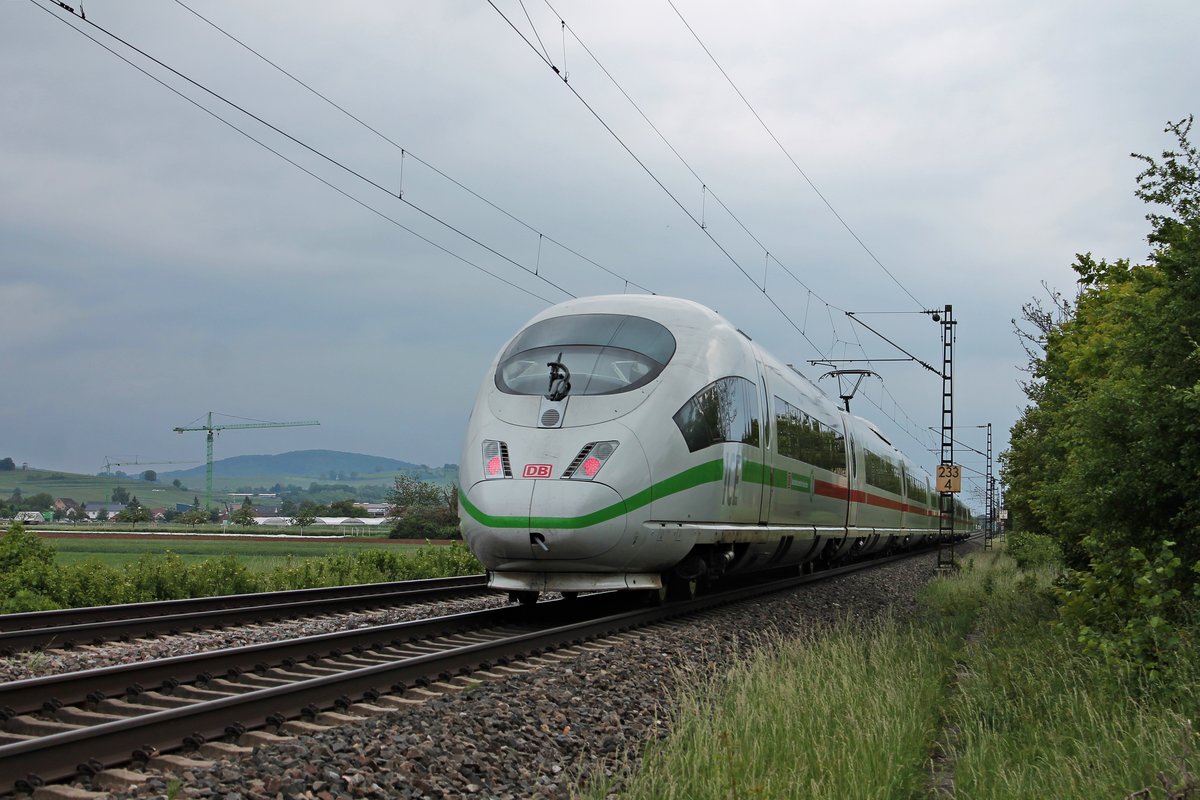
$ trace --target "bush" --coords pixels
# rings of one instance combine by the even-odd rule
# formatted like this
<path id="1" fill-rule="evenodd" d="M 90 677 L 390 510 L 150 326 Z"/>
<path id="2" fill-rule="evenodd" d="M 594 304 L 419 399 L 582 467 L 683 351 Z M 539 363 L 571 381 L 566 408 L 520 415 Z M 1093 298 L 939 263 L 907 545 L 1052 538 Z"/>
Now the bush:
<path id="1" fill-rule="evenodd" d="M 1117 548 L 1105 546 L 1098 537 L 1084 537 L 1083 544 L 1090 557 L 1090 570 L 1084 571 L 1070 570 L 1058 592 L 1062 601 L 1062 624 L 1087 651 L 1097 653 L 1122 673 L 1143 672 L 1153 681 L 1172 671 L 1179 660 L 1188 658 L 1194 645 L 1188 624 L 1196 613 L 1195 603 L 1178 588 L 1182 559 L 1174 553 L 1175 541 L 1161 541 L 1157 553 L 1148 554 L 1135 547 Z M 1192 564 L 1189 570 L 1200 576 L 1200 564 Z M 1200 596 L 1200 584 L 1194 584 L 1190 594 Z"/>
<path id="2" fill-rule="evenodd" d="M 419 539 L 461 539 L 461 532 L 458 526 L 458 515 L 446 508 L 434 507 L 412 507 L 395 520 L 388 538 Z"/>
<path id="3" fill-rule="evenodd" d="M 36 534 L 25 530 L 21 523 L 13 522 L 0 540 L 0 610 L 5 613 L 41 610 L 55 607 L 52 597 L 52 585 L 57 574 L 54 565 L 56 550 Z"/>
<path id="4" fill-rule="evenodd" d="M 0 613 L 6 613 L 271 591 L 478 574 L 484 568 L 463 544 L 427 545 L 409 553 L 375 550 L 337 554 L 317 559 L 293 560 L 268 572 L 255 573 L 233 555 L 189 563 L 175 553 L 146 554 L 127 567 L 113 568 L 93 559 L 56 567 L 54 548 L 15 523 L 0 540 Z"/>
<path id="5" fill-rule="evenodd" d="M 1018 568 L 1023 570 L 1043 566 L 1053 566 L 1062 564 L 1062 553 L 1056 541 L 1049 535 L 1017 531 L 1007 535 L 1007 554 L 1016 561 Z"/>

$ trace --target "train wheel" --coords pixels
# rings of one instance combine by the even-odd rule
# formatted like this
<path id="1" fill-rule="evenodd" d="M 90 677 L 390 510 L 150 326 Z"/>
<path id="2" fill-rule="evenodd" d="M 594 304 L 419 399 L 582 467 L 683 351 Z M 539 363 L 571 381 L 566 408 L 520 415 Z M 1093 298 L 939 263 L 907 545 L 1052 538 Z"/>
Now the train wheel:
<path id="1" fill-rule="evenodd" d="M 688 580 L 676 577 L 673 577 L 667 584 L 667 600 L 672 601 L 685 601 L 694 600 L 697 594 L 699 586 L 699 580 L 695 578 Z"/>
<path id="2" fill-rule="evenodd" d="M 537 604 L 539 592 L 530 590 L 531 591 L 514 591 L 509 593 L 510 600 L 525 606 Z"/>
<path id="3" fill-rule="evenodd" d="M 651 607 L 655 607 L 663 605 L 669 599 L 668 582 L 664 579 L 662 588 L 652 589 L 645 592 L 646 604 Z"/>

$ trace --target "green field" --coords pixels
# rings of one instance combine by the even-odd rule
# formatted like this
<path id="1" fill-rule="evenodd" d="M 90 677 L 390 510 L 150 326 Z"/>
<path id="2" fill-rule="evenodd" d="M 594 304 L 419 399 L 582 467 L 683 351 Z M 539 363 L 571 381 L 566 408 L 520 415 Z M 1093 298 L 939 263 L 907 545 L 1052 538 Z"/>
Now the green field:
<path id="1" fill-rule="evenodd" d="M 168 540 L 160 538 L 59 538 L 45 539 L 57 549 L 57 563 L 67 565 L 94 558 L 109 567 L 118 567 L 135 562 L 145 554 L 172 553 L 191 563 L 224 556 L 234 556 L 256 573 L 269 570 L 288 561 L 318 558 L 338 554 L 351 554 L 373 550 L 383 550 L 399 554 L 412 553 L 419 545 L 347 540 L 300 541 L 293 539 L 270 541 L 236 539 L 206 540 L 190 539 Z"/>
<path id="2" fill-rule="evenodd" d="M 150 508 L 173 506 L 177 503 L 191 504 L 198 495 L 203 499 L 203 485 L 182 490 L 177 489 L 170 483 L 155 482 L 151 483 L 132 477 L 124 478 L 93 476 L 30 468 L 0 472 L 0 497 L 9 498 L 18 487 L 24 497 L 45 492 L 55 498 L 67 498 L 90 505 L 108 502 L 115 487 L 123 487 L 139 499 L 143 506 Z"/>

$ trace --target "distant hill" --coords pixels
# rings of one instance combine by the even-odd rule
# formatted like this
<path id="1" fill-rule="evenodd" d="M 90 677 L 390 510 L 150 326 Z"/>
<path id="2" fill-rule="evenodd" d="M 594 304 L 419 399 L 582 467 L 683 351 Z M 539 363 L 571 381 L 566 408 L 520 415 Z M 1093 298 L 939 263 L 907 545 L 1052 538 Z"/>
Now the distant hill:
<path id="1" fill-rule="evenodd" d="M 250 477 L 270 475 L 324 478 L 332 471 L 348 476 L 356 472 L 360 478 L 366 478 L 374 474 L 387 474 L 420 468 L 420 465 L 391 458 L 339 451 L 323 450 L 301 450 L 272 455 L 252 455 L 231 457 L 214 461 L 214 473 L 224 477 Z M 206 470 L 204 464 L 190 469 L 158 473 L 159 481 L 169 483 L 174 479 L 203 478 Z"/>

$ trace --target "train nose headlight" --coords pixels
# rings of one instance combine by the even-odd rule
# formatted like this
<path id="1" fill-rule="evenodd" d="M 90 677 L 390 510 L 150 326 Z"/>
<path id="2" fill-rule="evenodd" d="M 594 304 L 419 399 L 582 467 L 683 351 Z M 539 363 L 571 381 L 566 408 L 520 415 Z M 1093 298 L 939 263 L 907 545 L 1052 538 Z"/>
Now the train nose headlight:
<path id="1" fill-rule="evenodd" d="M 590 442 L 582 448 L 562 475 L 563 479 L 592 480 L 598 473 L 617 448 L 619 442 L 613 441 Z"/>
<path id="2" fill-rule="evenodd" d="M 512 474 L 507 443 L 494 440 L 484 440 L 482 444 L 482 454 L 485 479 L 495 479 L 512 478 Z"/>

